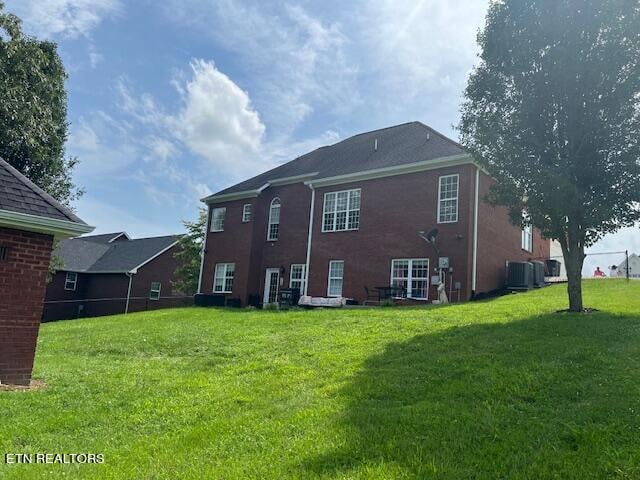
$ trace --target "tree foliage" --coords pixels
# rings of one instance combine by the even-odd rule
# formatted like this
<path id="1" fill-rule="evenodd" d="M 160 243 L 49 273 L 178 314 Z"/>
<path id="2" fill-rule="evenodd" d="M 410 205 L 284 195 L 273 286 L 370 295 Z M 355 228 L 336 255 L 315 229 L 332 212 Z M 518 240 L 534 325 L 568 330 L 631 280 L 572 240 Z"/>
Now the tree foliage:
<path id="1" fill-rule="evenodd" d="M 76 158 L 65 158 L 64 146 L 68 135 L 67 110 L 67 97 L 64 83 L 67 75 L 54 43 L 25 36 L 22 32 L 20 18 L 4 12 L 4 2 L 0 0 L 0 156 L 59 201 L 67 204 L 82 193 L 72 182 L 71 174 L 77 162 Z"/>
<path id="2" fill-rule="evenodd" d="M 497 181 L 489 196 L 491 203 L 508 206 L 513 222 L 521 222 L 524 211 L 528 222 L 541 229 L 545 237 L 560 241 L 568 273 L 570 310 L 582 310 L 581 275 L 585 249 L 606 234 L 631 225 L 640 217 L 640 1 L 631 0 L 503 0 L 491 3 L 484 28 L 478 38 L 481 49 L 480 62 L 470 76 L 462 109 L 461 141 Z"/>
<path id="3" fill-rule="evenodd" d="M 200 207 L 198 219 L 194 222 L 184 220 L 183 223 L 187 233 L 180 238 L 178 244 L 178 248 L 174 256 L 179 260 L 179 265 L 176 271 L 176 280 L 173 285 L 178 291 L 186 295 L 191 295 L 197 292 L 198 286 L 202 252 L 207 222 L 207 210 Z"/>

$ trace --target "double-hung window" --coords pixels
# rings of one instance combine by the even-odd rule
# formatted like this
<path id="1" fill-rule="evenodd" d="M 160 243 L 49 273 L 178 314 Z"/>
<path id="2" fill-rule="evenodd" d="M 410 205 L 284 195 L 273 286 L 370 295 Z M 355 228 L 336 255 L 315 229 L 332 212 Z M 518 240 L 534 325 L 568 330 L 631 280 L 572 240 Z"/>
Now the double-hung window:
<path id="1" fill-rule="evenodd" d="M 344 266 L 344 261 L 340 260 L 330 261 L 329 265 L 328 286 L 328 291 L 327 293 L 329 297 L 341 297 L 343 288 Z"/>
<path id="2" fill-rule="evenodd" d="M 65 281 L 64 289 L 70 291 L 75 291 L 77 286 L 77 273 L 75 272 L 67 272 L 66 276 Z"/>
<path id="3" fill-rule="evenodd" d="M 424 258 L 422 259 L 400 259 L 392 260 L 391 275 L 391 286 L 404 288 L 406 293 L 406 298 L 417 299 L 426 299 L 429 286 L 429 260 Z"/>
<path id="4" fill-rule="evenodd" d="M 220 232 L 224 231 L 224 227 L 226 212 L 226 208 L 222 207 L 223 208 L 216 208 L 212 209 L 211 220 L 211 232 Z"/>
<path id="5" fill-rule="evenodd" d="M 300 294 L 304 293 L 305 284 L 306 264 L 292 264 L 290 271 L 290 280 L 289 284 L 290 288 L 295 288 L 299 289 Z"/>
<path id="6" fill-rule="evenodd" d="M 235 273 L 235 263 L 221 263 L 215 265 L 214 282 L 214 287 L 213 289 L 214 293 L 232 293 Z"/>
<path id="7" fill-rule="evenodd" d="M 330 232 L 352 230 L 356 230 L 359 228 L 361 197 L 361 189 L 355 189 L 343 191 L 326 193 L 324 196 L 323 221 L 322 232 Z"/>
<path id="8" fill-rule="evenodd" d="M 161 282 L 152 282 L 151 284 L 149 298 L 152 300 L 158 300 L 160 299 L 161 287 Z"/>
<path id="9" fill-rule="evenodd" d="M 250 222 L 251 218 L 251 209 L 252 205 L 250 204 L 244 204 L 243 207 L 242 218 L 242 222 L 245 223 Z"/>
<path id="10" fill-rule="evenodd" d="M 281 211 L 281 202 L 279 198 L 274 198 L 271 203 L 269 213 L 269 219 L 267 235 L 267 241 L 274 241 L 278 240 L 279 236 L 280 213 Z"/>
<path id="11" fill-rule="evenodd" d="M 439 177 L 438 202 L 438 223 L 453 223 L 458 221 L 458 203 L 459 175 L 457 174 L 456 174 Z"/>

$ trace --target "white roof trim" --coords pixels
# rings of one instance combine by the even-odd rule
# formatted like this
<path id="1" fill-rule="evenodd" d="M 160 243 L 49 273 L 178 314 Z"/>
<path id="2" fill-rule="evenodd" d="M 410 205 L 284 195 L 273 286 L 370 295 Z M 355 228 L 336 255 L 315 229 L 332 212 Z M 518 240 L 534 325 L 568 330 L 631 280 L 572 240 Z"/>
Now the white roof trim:
<path id="1" fill-rule="evenodd" d="M 135 274 L 137 274 L 139 269 L 153 260 L 166 252 L 178 244 L 178 243 L 177 239 L 175 242 L 158 252 L 154 255 L 143 262 L 139 265 L 129 271 L 128 273 Z"/>
<path id="2" fill-rule="evenodd" d="M 407 164 L 381 168 L 335 176 L 322 178 L 305 182 L 306 185 L 310 185 L 318 187 L 343 184 L 358 181 L 387 177 L 441 168 L 466 164 L 474 164 L 471 154 L 463 154 L 444 157 Z"/>
<path id="3" fill-rule="evenodd" d="M 299 182 L 299 181 L 313 177 L 319 175 L 319 172 L 314 172 L 312 173 L 299 175 L 269 180 L 268 183 L 271 186 L 277 186 L 290 184 Z"/>
<path id="4" fill-rule="evenodd" d="M 253 198 L 259 196 L 260 193 L 269 186 L 268 182 L 261 187 L 257 189 L 243 191 L 220 195 L 211 195 L 200 200 L 208 204 L 222 203 L 223 202 L 246 198 Z"/>
<path id="5" fill-rule="evenodd" d="M 132 240 L 126 232 L 122 232 L 117 235 L 109 240 L 108 243 L 112 243 L 113 242 L 119 238 L 124 235 L 127 239 L 128 240 Z"/>
<path id="6" fill-rule="evenodd" d="M 0 227 L 13 228 L 20 230 L 54 235 L 55 237 L 60 239 L 73 237 L 92 232 L 95 227 L 66 220 L 62 220 L 5 210 L 0 210 Z"/>

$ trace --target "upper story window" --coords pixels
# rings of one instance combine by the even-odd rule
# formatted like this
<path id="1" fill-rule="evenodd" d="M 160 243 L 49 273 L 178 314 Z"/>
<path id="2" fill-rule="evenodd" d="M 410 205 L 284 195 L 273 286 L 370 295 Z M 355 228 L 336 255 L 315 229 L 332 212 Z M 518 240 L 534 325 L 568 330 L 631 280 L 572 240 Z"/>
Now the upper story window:
<path id="1" fill-rule="evenodd" d="M 245 223 L 250 222 L 251 218 L 251 209 L 252 205 L 250 204 L 244 204 L 243 208 L 242 217 L 242 222 Z"/>
<path id="2" fill-rule="evenodd" d="M 456 174 L 439 177 L 438 206 L 438 223 L 453 223 L 458 221 L 458 203 L 459 175 L 457 174 Z"/>
<path id="3" fill-rule="evenodd" d="M 213 289 L 214 293 L 232 293 L 235 274 L 235 263 L 221 263 L 215 265 L 214 282 L 214 287 Z"/>
<path id="4" fill-rule="evenodd" d="M 9 254 L 9 247 L 7 246 L 0 246 L 0 262 L 4 262 L 7 261 Z"/>
<path id="5" fill-rule="evenodd" d="M 70 291 L 75 291 L 77 286 L 77 273 L 75 272 L 67 272 L 66 276 L 65 281 L 64 289 Z"/>
<path id="6" fill-rule="evenodd" d="M 361 189 L 354 189 L 345 191 L 325 193 L 324 197 L 323 220 L 322 232 L 330 232 L 352 230 L 357 230 L 359 226 L 361 199 Z"/>
<path id="7" fill-rule="evenodd" d="M 522 229 L 521 246 L 522 249 L 528 252 L 532 252 L 532 229 L 531 225 L 524 225 Z"/>
<path id="8" fill-rule="evenodd" d="M 158 300 L 160 299 L 161 287 L 161 282 L 152 282 L 151 284 L 149 298 L 152 300 Z"/>
<path id="9" fill-rule="evenodd" d="M 226 212 L 226 208 L 222 207 L 223 208 L 216 208 L 212 209 L 211 220 L 211 232 L 220 232 L 224 231 L 224 227 Z"/>
<path id="10" fill-rule="evenodd" d="M 279 234 L 280 215 L 281 205 L 280 199 L 276 197 L 272 201 L 270 206 L 269 215 L 269 219 L 267 237 L 267 241 L 274 241 L 278 240 Z"/>

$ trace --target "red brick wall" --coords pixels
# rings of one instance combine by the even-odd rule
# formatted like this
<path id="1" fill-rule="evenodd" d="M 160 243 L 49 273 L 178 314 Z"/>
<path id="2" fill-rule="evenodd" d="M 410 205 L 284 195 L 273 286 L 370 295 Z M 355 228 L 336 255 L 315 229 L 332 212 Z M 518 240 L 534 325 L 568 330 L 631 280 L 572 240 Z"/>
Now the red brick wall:
<path id="1" fill-rule="evenodd" d="M 0 382 L 11 384 L 28 385 L 30 381 L 45 292 L 45 288 L 53 240 L 52 236 L 0 228 L 0 246 L 10 247 L 8 259 L 0 264 Z"/>
<path id="2" fill-rule="evenodd" d="M 507 208 L 501 207 L 492 207 L 484 200 L 488 193 L 493 182 L 492 178 L 481 172 L 480 177 L 479 199 L 478 245 L 477 262 L 477 292 L 488 292 L 505 287 L 507 261 L 527 261 L 531 259 L 548 259 L 550 254 L 550 241 L 543 239 L 539 230 L 534 228 L 533 235 L 533 252 L 528 252 L 521 249 L 521 228 L 512 224 L 509 220 Z"/>

